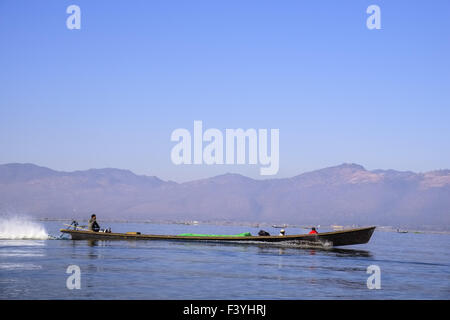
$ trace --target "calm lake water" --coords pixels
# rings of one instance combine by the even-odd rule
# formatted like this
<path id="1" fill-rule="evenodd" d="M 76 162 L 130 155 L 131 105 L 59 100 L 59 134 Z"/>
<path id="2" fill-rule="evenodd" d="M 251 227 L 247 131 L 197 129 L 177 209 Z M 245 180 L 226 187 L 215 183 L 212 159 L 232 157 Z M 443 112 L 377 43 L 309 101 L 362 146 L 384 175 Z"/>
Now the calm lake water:
<path id="1" fill-rule="evenodd" d="M 95 242 L 64 240 L 0 240 L 0 299 L 450 299 L 450 235 L 401 233 L 375 231 L 369 244 L 327 250 L 271 247 L 257 245 L 184 243 L 165 241 L 99 241 Z M 110 226 L 114 232 L 138 231 L 153 234 L 177 234 L 187 232 L 225 234 L 234 234 L 248 231 L 256 235 L 260 228 L 236 226 L 153 224 L 111 223 L 103 226 Z M 366 282 L 369 275 L 366 269 L 371 265 L 378 265 L 381 271 L 381 289 L 368 290 Z M 81 271 L 81 289 L 68 290 L 66 280 L 71 275 L 65 272 L 70 265 L 78 265 Z M 59 236 L 60 222 L 39 222 L 49 234 Z M 287 228 L 287 234 L 304 233 L 305 230 Z M 273 234 L 278 234 L 278 229 L 262 228 Z"/>

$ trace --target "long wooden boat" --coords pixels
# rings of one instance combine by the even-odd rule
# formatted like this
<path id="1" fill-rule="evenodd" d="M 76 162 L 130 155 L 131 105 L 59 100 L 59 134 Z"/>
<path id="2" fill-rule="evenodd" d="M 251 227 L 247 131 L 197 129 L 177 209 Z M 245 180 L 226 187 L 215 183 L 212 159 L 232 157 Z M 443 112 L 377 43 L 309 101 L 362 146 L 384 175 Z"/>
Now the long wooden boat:
<path id="1" fill-rule="evenodd" d="M 63 233 L 71 235 L 72 240 L 159 240 L 182 241 L 212 242 L 253 243 L 270 243 L 300 245 L 322 245 L 331 247 L 361 244 L 367 243 L 370 239 L 376 227 L 361 228 L 315 234 L 306 234 L 279 236 L 194 236 L 172 235 L 161 235 L 141 234 L 137 232 L 119 233 L 114 233 L 96 232 L 84 230 L 63 229 L 59 230 Z"/>

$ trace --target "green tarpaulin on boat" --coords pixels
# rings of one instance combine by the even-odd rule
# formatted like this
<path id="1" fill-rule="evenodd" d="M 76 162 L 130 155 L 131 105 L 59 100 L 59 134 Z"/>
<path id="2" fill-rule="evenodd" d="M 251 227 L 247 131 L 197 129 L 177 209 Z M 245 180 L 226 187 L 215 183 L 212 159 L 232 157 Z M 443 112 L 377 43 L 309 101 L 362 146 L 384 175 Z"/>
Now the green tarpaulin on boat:
<path id="1" fill-rule="evenodd" d="M 251 236 L 251 233 L 249 232 L 246 232 L 242 233 L 234 235 L 221 235 L 205 234 L 201 234 L 187 233 L 179 234 L 179 236 L 197 236 L 214 237 L 236 237 L 243 236 L 241 237 L 247 236 Z"/>

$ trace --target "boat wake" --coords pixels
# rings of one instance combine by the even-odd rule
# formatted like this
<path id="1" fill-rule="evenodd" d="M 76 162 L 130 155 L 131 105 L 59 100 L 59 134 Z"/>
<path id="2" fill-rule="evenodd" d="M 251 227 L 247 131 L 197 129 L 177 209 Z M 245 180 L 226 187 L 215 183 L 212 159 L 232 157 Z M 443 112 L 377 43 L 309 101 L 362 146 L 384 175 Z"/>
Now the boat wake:
<path id="1" fill-rule="evenodd" d="M 0 217 L 0 239 L 5 240 L 46 240 L 51 238 L 43 225 L 37 222 L 31 220 L 31 218 L 22 216 L 8 216 L 6 217 Z"/>

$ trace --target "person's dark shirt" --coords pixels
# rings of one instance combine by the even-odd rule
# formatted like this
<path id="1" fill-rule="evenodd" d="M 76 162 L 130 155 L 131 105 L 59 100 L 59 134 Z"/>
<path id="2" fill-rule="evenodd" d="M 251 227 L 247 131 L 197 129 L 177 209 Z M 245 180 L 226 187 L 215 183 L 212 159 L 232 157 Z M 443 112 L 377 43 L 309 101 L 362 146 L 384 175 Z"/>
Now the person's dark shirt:
<path id="1" fill-rule="evenodd" d="M 100 229 L 99 225 L 96 220 L 95 220 L 91 218 L 89 221 L 89 230 L 91 230 L 95 232 L 98 232 Z"/>

